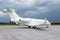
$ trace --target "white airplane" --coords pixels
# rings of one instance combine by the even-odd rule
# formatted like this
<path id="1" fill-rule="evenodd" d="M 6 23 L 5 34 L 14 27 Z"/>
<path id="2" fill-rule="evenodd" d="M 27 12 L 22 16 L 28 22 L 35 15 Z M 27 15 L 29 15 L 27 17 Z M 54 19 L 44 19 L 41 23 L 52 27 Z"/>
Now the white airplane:
<path id="1" fill-rule="evenodd" d="M 9 15 L 11 18 L 11 22 L 13 22 L 17 24 L 22 24 L 26 26 L 28 26 L 28 28 L 34 28 L 39 26 L 40 27 L 41 26 L 43 26 L 41 27 L 46 26 L 47 29 L 49 25 L 50 27 L 51 23 L 45 18 L 46 19 L 38 19 L 26 18 L 20 17 L 16 14 L 15 10 L 10 8 L 7 8 L 3 10 L 3 14 L 4 13 L 10 14 Z"/>

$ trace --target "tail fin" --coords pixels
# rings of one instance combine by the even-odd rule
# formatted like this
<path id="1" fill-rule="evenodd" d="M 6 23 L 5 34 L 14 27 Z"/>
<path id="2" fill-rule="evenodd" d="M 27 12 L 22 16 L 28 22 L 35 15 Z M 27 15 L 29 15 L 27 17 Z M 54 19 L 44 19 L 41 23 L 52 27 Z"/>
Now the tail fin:
<path id="1" fill-rule="evenodd" d="M 10 14 L 8 15 L 12 18 L 11 19 L 15 20 L 16 19 L 20 19 L 20 17 L 16 14 L 15 10 L 14 10 L 10 8 L 5 8 L 7 9 L 4 9 L 3 13 L 5 13 Z"/>

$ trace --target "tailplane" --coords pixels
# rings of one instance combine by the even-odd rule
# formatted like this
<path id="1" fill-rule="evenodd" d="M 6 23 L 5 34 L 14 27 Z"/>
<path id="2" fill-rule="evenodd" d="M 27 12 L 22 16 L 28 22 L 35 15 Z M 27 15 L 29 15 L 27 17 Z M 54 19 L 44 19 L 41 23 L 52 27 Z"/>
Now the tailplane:
<path id="1" fill-rule="evenodd" d="M 16 14 L 15 10 L 14 10 L 10 8 L 7 8 L 3 10 L 3 14 L 4 13 L 10 14 L 9 15 L 11 18 L 11 20 L 18 20 L 22 18 L 20 17 Z"/>

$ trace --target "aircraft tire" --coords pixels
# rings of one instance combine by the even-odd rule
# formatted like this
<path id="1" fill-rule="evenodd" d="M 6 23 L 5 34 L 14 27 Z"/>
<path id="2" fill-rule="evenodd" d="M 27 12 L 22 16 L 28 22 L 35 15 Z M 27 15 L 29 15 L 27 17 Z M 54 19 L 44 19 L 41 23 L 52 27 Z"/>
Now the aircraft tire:
<path id="1" fill-rule="evenodd" d="M 31 27 L 34 29 L 36 27 Z"/>
<path id="2" fill-rule="evenodd" d="M 48 28 L 48 27 L 49 26 L 45 27 Z"/>
<path id="3" fill-rule="evenodd" d="M 33 29 L 37 27 L 32 27 Z"/>
<path id="4" fill-rule="evenodd" d="M 31 26 L 28 26 L 28 28 L 31 28 Z"/>

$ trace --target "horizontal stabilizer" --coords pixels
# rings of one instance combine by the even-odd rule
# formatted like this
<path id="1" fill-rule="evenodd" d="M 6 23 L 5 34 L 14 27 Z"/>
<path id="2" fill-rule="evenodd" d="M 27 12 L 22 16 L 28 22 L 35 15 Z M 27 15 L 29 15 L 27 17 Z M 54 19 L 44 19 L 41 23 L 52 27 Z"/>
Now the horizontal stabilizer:
<path id="1" fill-rule="evenodd" d="M 3 13 L 9 13 L 16 12 L 14 10 L 10 8 L 7 8 L 3 10 Z"/>

